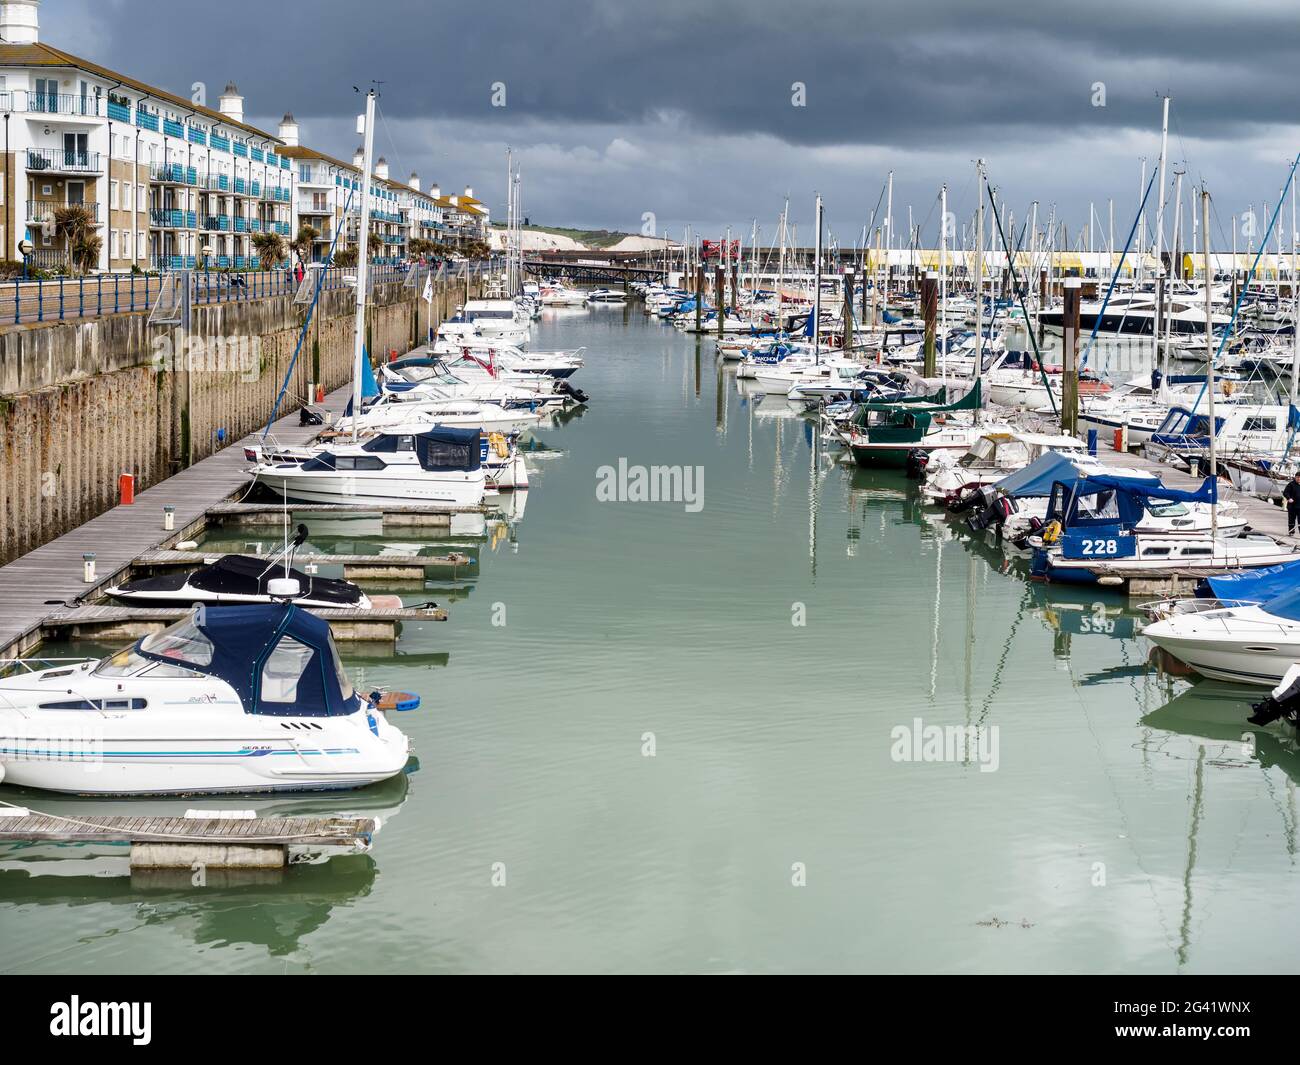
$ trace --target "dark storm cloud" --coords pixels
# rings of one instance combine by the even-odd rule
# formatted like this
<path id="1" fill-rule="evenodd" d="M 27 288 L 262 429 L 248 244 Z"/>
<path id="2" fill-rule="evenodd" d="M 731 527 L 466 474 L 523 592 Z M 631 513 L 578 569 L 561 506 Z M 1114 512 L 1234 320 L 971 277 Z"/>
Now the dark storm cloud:
<path id="1" fill-rule="evenodd" d="M 667 0 L 651 4 L 606 0 L 481 4 L 326 0 L 306 6 L 230 0 L 187 17 L 177 0 L 47 0 L 42 9 L 45 38 L 74 50 L 93 24 L 93 58 L 186 94 L 192 81 L 205 81 L 213 97 L 228 78 L 240 84 L 250 115 L 265 123 L 292 109 L 314 145 L 350 154 L 357 99 L 351 87 L 382 79 L 383 110 L 405 162 L 446 173 L 459 164 L 468 180 L 500 182 L 497 164 L 478 158 L 475 143 L 528 147 L 534 141 L 601 153 L 612 138 L 653 145 L 644 167 L 660 171 L 654 189 L 679 181 L 694 210 L 753 212 L 771 203 L 737 204 L 714 189 L 736 177 L 717 168 L 730 154 L 727 138 L 758 138 L 769 147 L 870 146 L 929 156 L 951 146 L 954 170 L 976 153 L 993 155 L 1007 171 L 1018 171 L 1071 138 L 1121 138 L 1135 131 L 1154 136 L 1162 91 L 1175 96 L 1174 137 L 1232 143 L 1295 119 L 1286 79 L 1300 38 L 1300 16 L 1290 4 L 1262 2 L 1231 11 L 1219 2 L 1123 3 L 926 2 L 899 3 Z M 599 223 L 611 190 L 592 186 L 553 206 L 589 212 L 577 222 Z M 551 160 L 558 172 L 593 180 L 580 154 Z M 784 169 L 792 180 L 816 180 L 796 161 Z M 791 106 L 794 82 L 806 85 L 806 107 Z M 507 107 L 491 106 L 495 82 L 505 83 Z M 431 130 L 462 135 L 460 143 L 430 142 Z M 748 180 L 744 184 L 771 197 L 781 186 Z M 1065 170 L 1085 170 L 1091 159 L 1060 159 Z M 673 161 L 696 164 L 693 179 L 673 170 Z M 1094 106 L 1095 83 L 1104 84 L 1105 107 Z M 626 176 L 634 198 L 650 196 Z M 205 35 L 222 44 L 193 47 Z M 770 155 L 752 165 L 774 169 Z M 682 206 L 671 217 L 692 217 Z"/>

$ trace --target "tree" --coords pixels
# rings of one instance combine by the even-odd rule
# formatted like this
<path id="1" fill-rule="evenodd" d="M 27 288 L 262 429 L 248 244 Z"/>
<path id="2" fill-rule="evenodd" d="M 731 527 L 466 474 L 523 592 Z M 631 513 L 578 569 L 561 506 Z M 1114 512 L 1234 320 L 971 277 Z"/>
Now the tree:
<path id="1" fill-rule="evenodd" d="M 344 248 L 336 249 L 333 255 L 332 264 L 337 267 L 350 268 L 357 266 L 358 256 L 357 248 L 354 246 Z"/>
<path id="2" fill-rule="evenodd" d="M 258 255 L 262 269 L 272 269 L 279 265 L 285 257 L 286 251 L 286 242 L 280 234 L 275 232 L 260 232 L 252 235 L 251 242 Z"/>
<path id="3" fill-rule="evenodd" d="M 290 246 L 304 267 L 310 259 L 315 241 L 320 233 L 309 224 L 303 224 L 298 232 L 297 236 Z"/>
<path id="4" fill-rule="evenodd" d="M 63 238 L 70 268 L 84 274 L 96 266 L 103 246 L 102 238 L 95 232 L 95 217 L 90 208 L 84 204 L 68 204 L 54 208 L 54 221 L 56 232 Z"/>

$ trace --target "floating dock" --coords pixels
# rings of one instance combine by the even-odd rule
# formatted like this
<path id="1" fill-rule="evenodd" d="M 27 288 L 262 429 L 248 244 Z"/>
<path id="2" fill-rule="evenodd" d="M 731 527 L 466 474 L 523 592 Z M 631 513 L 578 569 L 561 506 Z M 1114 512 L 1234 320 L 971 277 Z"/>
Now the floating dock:
<path id="1" fill-rule="evenodd" d="M 102 605 L 85 605 L 57 609 L 43 617 L 37 625 L 42 639 L 80 639 L 101 640 L 134 639 L 158 631 L 191 613 L 187 607 L 137 607 Z M 446 621 L 448 616 L 446 610 L 436 607 L 400 607 L 363 610 L 348 608 L 304 608 L 329 622 L 336 641 L 396 642 L 402 621 Z"/>
<path id="2" fill-rule="evenodd" d="M 421 527 L 437 529 L 452 529 L 455 516 L 483 517 L 492 512 L 489 506 L 466 507 L 420 504 L 386 505 L 382 507 L 342 504 L 288 504 L 287 511 L 294 519 L 310 523 L 313 515 L 324 519 L 371 519 L 382 521 L 384 527 Z M 279 503 L 220 502 L 207 507 L 206 515 L 211 524 L 230 525 L 269 525 L 278 528 L 283 524 L 286 507 Z"/>
<path id="3" fill-rule="evenodd" d="M 424 584 L 427 570 L 451 571 L 449 575 L 454 579 L 461 570 L 471 569 L 476 561 L 468 555 L 453 552 L 443 555 L 376 554 L 372 555 L 296 554 L 291 565 L 310 574 L 319 566 L 342 566 L 344 579 L 351 581 L 379 580 L 391 582 Z M 192 568 L 202 566 L 228 552 L 211 553 L 160 549 L 141 554 L 130 565 L 132 570 L 152 571 L 176 567 Z"/>
<path id="4" fill-rule="evenodd" d="M 287 866 L 291 849 L 310 853 L 368 851 L 380 822 L 371 818 L 266 818 L 221 815 L 203 816 L 200 811 L 185 817 L 62 816 L 9 806 L 0 811 L 0 843 L 55 843 L 130 844 L 132 869 L 193 869 L 199 866 L 216 869 L 275 869 Z"/>

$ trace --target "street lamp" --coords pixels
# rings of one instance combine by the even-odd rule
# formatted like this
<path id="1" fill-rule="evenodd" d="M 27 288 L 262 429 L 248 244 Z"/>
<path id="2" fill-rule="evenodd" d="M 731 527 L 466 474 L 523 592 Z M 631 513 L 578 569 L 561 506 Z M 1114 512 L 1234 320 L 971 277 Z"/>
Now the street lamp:
<path id="1" fill-rule="evenodd" d="M 23 260 L 23 280 L 28 280 L 29 264 L 30 258 L 34 251 L 34 243 L 29 239 L 25 238 L 19 242 L 18 248 Z"/>

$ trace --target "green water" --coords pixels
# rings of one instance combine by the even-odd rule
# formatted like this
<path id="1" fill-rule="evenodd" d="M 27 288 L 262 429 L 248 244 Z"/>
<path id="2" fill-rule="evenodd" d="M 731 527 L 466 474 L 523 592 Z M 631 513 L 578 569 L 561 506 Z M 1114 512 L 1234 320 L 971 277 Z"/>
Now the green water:
<path id="1" fill-rule="evenodd" d="M 589 410 L 561 427 L 543 429 L 524 520 L 494 540 L 468 541 L 479 562 L 466 578 L 405 597 L 448 602 L 451 621 L 406 629 L 398 656 L 348 656 L 365 681 L 421 692 L 425 706 L 402 718 L 420 757 L 407 778 L 345 797 L 204 803 L 293 812 L 374 811 L 386 818 L 372 854 L 298 868 L 269 883 L 195 886 L 104 875 L 118 859 L 71 850 L 57 862 L 14 850 L 0 852 L 0 970 L 18 972 L 686 971 L 1295 972 L 1299 939 L 1295 744 L 1267 732 L 1243 747 L 1246 692 L 1164 679 L 1144 666 L 1146 648 L 1118 598 L 1035 587 L 996 550 L 920 507 L 901 475 L 855 471 L 816 453 L 809 428 L 777 402 L 754 403 L 704 347 L 628 308 L 549 316 L 536 327 L 533 347 L 588 346 L 580 383 L 594 398 Z M 704 506 L 597 501 L 597 470 L 624 457 L 631 464 L 704 466 Z M 894 760 L 891 729 L 922 723 L 997 726 L 997 771 L 983 772 L 977 757 L 926 763 Z M 0 789 L 0 798 L 64 812 L 106 808 L 165 813 L 194 803 L 97 804 Z M 364 547 L 364 533 L 313 536 L 313 541 Z"/>

